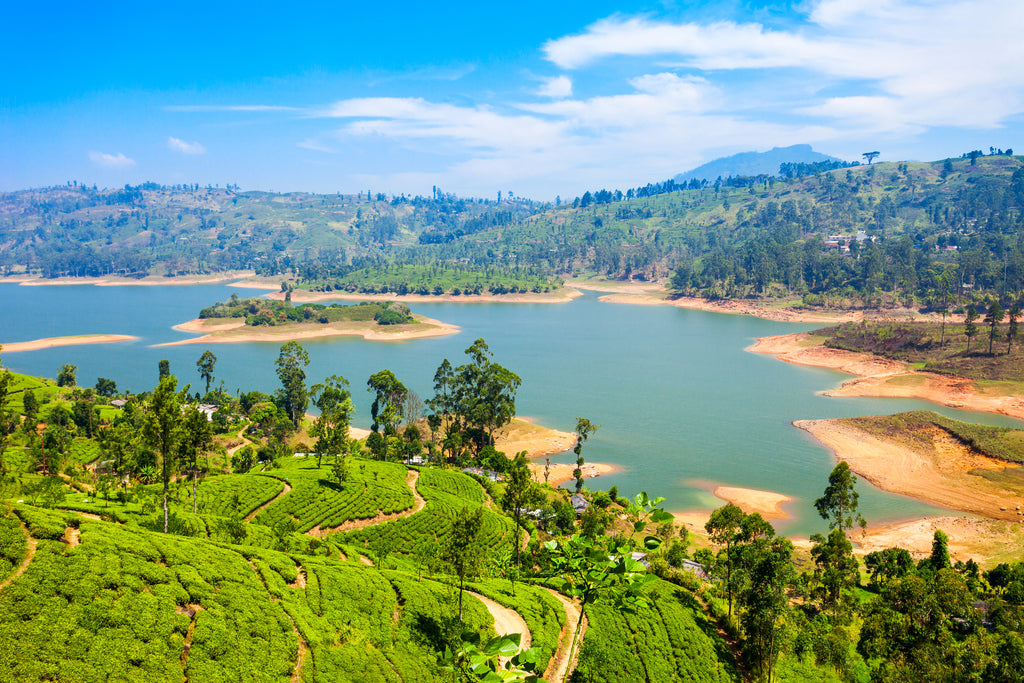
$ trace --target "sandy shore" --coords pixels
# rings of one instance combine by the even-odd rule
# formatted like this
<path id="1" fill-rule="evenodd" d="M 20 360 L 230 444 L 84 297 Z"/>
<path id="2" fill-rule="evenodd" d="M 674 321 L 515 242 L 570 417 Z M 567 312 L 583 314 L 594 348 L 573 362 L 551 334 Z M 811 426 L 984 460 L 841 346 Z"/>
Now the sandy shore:
<path id="1" fill-rule="evenodd" d="M 999 470 L 1019 466 L 988 457 L 970 448 L 938 428 L 928 433 L 931 441 L 931 447 L 916 447 L 877 437 L 842 420 L 805 420 L 792 423 L 811 434 L 834 452 L 838 459 L 847 462 L 854 472 L 882 490 L 911 497 L 940 507 L 979 515 L 992 519 L 1013 522 L 1024 520 L 1018 512 L 1024 507 L 1024 493 L 1001 486 L 976 473 L 985 470 Z"/>
<path id="2" fill-rule="evenodd" d="M 575 479 L 573 475 L 575 464 L 550 464 L 548 483 L 552 486 L 556 486 Z M 585 463 L 581 469 L 585 479 L 594 478 L 613 473 L 619 470 L 615 466 L 601 463 Z M 534 480 L 538 483 L 545 483 L 545 464 L 534 462 L 528 463 Z"/>
<path id="3" fill-rule="evenodd" d="M 2 343 L 2 352 L 12 352 L 29 351 L 64 346 L 108 343 L 135 340 L 139 337 L 128 335 L 104 334 L 92 334 L 88 335 L 81 335 L 46 338 L 23 342 Z"/>
<path id="4" fill-rule="evenodd" d="M 715 301 L 694 297 L 670 298 L 668 291 L 661 287 L 640 289 L 635 287 L 611 288 L 600 288 L 596 286 L 573 284 L 577 288 L 611 292 L 599 297 L 600 302 L 639 305 L 663 305 L 702 311 L 729 314 L 748 315 L 764 319 L 785 322 L 804 322 L 826 324 L 860 320 L 864 317 L 860 312 L 802 309 L 787 307 L 774 307 L 750 301 L 727 300 Z"/>
<path id="5" fill-rule="evenodd" d="M 244 273 L 226 273 L 206 276 L 189 276 L 177 277 L 149 276 L 141 279 L 117 277 L 112 276 L 99 278 L 91 277 L 67 277 L 50 279 L 26 276 L 11 276 L 0 279 L 0 283 L 16 283 L 23 286 L 50 286 L 73 285 L 116 286 L 172 286 L 204 284 L 215 284 L 229 281 L 245 275 Z"/>
<path id="6" fill-rule="evenodd" d="M 860 353 L 824 347 L 822 338 L 805 333 L 760 338 L 746 350 L 757 353 L 773 354 L 781 361 L 802 365 L 836 369 L 859 377 L 845 382 L 839 388 L 825 392 L 827 396 L 901 398 L 920 398 L 953 408 L 1001 414 L 1018 419 L 1024 419 L 1024 396 L 983 394 L 971 380 L 911 370 L 907 364 L 866 353 Z"/>
<path id="7" fill-rule="evenodd" d="M 495 434 L 496 449 L 512 457 L 525 450 L 529 459 L 568 451 L 576 444 L 576 434 L 572 432 L 561 431 L 540 426 L 535 424 L 527 418 L 517 417 Z"/>
<path id="8" fill-rule="evenodd" d="M 737 487 L 719 486 L 714 489 L 713 494 L 717 497 L 738 507 L 747 514 L 759 513 L 765 520 L 788 519 L 790 515 L 782 508 L 782 504 L 793 501 L 791 497 L 773 492 Z"/>
<path id="9" fill-rule="evenodd" d="M 413 294 L 400 295 L 392 293 L 386 294 L 374 294 L 327 292 L 311 292 L 303 290 L 292 290 L 292 302 L 305 303 L 331 301 L 395 301 L 405 303 L 435 303 L 439 302 L 456 303 L 566 303 L 583 295 L 575 289 L 564 289 L 559 291 L 545 294 L 529 293 L 498 295 L 483 294 L 479 295 L 462 295 L 458 296 L 447 294 L 438 296 Z M 274 293 L 267 295 L 267 298 L 283 300 L 285 295 L 277 287 Z M 253 287 L 266 288 L 260 285 L 252 285 Z"/>
<path id="10" fill-rule="evenodd" d="M 233 319 L 229 322 L 213 319 L 209 320 L 197 319 L 175 326 L 174 329 L 193 332 L 207 332 L 201 337 L 154 345 L 158 347 L 197 344 L 264 342 L 275 342 L 343 336 L 357 336 L 369 341 L 401 341 L 455 334 L 461 331 L 460 327 L 414 314 L 418 324 L 412 325 L 393 325 L 394 331 L 382 331 L 380 326 L 367 327 L 365 323 L 338 323 L 323 325 L 316 323 L 300 323 L 292 325 L 254 328 L 245 326 L 243 321 Z"/>

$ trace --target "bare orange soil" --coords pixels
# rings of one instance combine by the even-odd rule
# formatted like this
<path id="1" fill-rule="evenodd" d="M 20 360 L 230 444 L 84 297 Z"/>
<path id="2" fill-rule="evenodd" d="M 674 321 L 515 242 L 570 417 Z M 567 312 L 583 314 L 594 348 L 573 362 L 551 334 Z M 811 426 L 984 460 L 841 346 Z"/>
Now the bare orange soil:
<path id="1" fill-rule="evenodd" d="M 255 342 L 284 342 L 293 340 L 345 336 L 359 336 L 368 341 L 399 341 L 455 334 L 461 331 L 460 327 L 414 314 L 417 323 L 387 326 L 386 330 L 380 326 L 363 322 L 342 322 L 326 324 L 312 323 L 299 323 L 270 327 L 253 328 L 244 326 L 244 321 L 236 319 L 197 319 L 175 326 L 178 330 L 207 333 L 199 337 L 161 344 L 154 346 L 172 346 L 190 344 L 232 343 Z"/>
<path id="2" fill-rule="evenodd" d="M 13 352 L 28 351 L 63 346 L 80 345 L 116 342 L 134 340 L 139 338 L 131 335 L 101 334 L 92 334 L 88 335 L 81 335 L 45 338 L 24 342 L 5 343 L 1 345 L 3 352 Z"/>
<path id="3" fill-rule="evenodd" d="M 779 360 L 795 364 L 836 369 L 860 377 L 845 382 L 838 388 L 824 393 L 830 396 L 862 396 L 892 398 L 920 398 L 954 408 L 1001 414 L 1024 420 L 1024 396 L 1014 395 L 1004 396 L 983 394 L 971 380 L 911 370 L 906 364 L 865 353 L 858 353 L 824 347 L 822 338 L 803 333 L 760 338 L 747 350 L 758 353 L 774 354 Z"/>
<path id="4" fill-rule="evenodd" d="M 1022 520 L 1021 510 L 1024 505 L 1024 494 L 1020 491 L 1011 490 L 981 476 L 980 471 L 1014 468 L 1019 466 L 988 457 L 972 449 L 938 428 L 928 433 L 932 442 L 930 448 L 920 448 L 877 437 L 841 420 L 805 420 L 792 423 L 813 435 L 833 451 L 838 459 L 847 462 L 852 470 L 879 488 L 890 492 L 909 496 L 937 506 L 1005 521 L 1017 522 Z"/>

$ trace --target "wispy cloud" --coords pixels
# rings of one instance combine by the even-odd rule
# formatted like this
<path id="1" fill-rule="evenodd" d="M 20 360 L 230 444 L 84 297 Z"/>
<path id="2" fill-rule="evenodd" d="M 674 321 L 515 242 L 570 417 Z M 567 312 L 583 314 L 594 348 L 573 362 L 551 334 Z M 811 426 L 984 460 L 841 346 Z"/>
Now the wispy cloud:
<path id="1" fill-rule="evenodd" d="M 205 147 L 201 144 L 197 142 L 188 142 L 172 136 L 168 138 L 167 145 L 169 149 L 187 155 L 201 155 L 206 153 Z"/>
<path id="2" fill-rule="evenodd" d="M 136 165 L 135 161 L 121 153 L 115 155 L 94 151 L 89 151 L 88 155 L 90 160 L 95 164 L 102 167 L 117 169 L 131 167 Z"/>
<path id="3" fill-rule="evenodd" d="M 885 114 L 881 127 L 890 124 L 900 130 L 924 126 L 993 126 L 1024 108 L 1024 43 L 1018 39 L 1024 28 L 1024 15 L 1018 0 L 932 1 L 820 0 L 813 5 L 806 24 L 798 29 L 776 30 L 752 22 L 672 23 L 641 17 L 615 17 L 599 21 L 581 33 L 550 41 L 542 48 L 547 59 L 561 68 L 576 70 L 615 56 L 677 58 L 679 67 L 711 72 L 758 70 L 770 77 L 772 69 L 789 68 L 816 74 L 817 83 L 855 81 L 874 85 L 882 99 L 865 100 L 863 95 L 836 97 L 802 109 L 803 114 L 840 118 L 868 126 L 877 112 Z"/>

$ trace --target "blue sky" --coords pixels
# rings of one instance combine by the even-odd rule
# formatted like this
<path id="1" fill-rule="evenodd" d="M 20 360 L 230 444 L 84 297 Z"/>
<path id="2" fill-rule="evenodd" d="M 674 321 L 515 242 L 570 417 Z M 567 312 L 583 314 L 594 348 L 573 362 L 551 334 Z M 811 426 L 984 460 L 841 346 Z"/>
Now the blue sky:
<path id="1" fill-rule="evenodd" d="M 252 189 L 428 194 L 433 186 L 462 195 L 493 196 L 499 191 L 542 199 L 574 196 L 593 188 L 624 188 L 666 178 L 724 154 L 802 143 L 849 160 L 876 148 L 884 160 L 931 160 L 991 146 L 1024 148 L 1024 3 L 1018 0 L 842 0 L 615 3 L 575 2 L 462 3 L 188 3 L 10 3 L 0 36 L 0 189 L 12 190 L 76 180 L 107 187 L 150 180 L 165 183 L 235 184 Z"/>

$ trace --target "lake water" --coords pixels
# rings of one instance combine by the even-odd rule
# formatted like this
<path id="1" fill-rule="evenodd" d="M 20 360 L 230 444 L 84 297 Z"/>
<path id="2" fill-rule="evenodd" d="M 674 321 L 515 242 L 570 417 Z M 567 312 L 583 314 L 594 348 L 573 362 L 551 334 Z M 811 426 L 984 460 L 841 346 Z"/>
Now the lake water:
<path id="1" fill-rule="evenodd" d="M 311 384 L 333 373 L 350 380 L 357 407 L 356 424 L 369 427 L 369 397 L 364 384 L 371 373 L 387 367 L 424 399 L 432 395 L 432 376 L 444 357 L 457 366 L 465 361 L 464 349 L 480 336 L 488 342 L 496 361 L 518 373 L 524 381 L 517 397 L 517 412 L 547 426 L 572 431 L 577 415 L 603 426 L 584 446 L 586 460 L 617 465 L 621 471 L 589 482 L 589 487 L 606 489 L 613 485 L 629 496 L 641 490 L 666 497 L 668 510 L 718 507 L 722 502 L 707 491 L 719 484 L 770 490 L 794 497 L 786 507 L 793 519 L 778 525 L 785 533 L 806 534 L 826 530 L 811 505 L 823 490 L 834 461 L 828 450 L 789 423 L 797 419 L 831 418 L 930 409 L 961 419 L 989 424 L 1020 426 L 1017 422 L 997 416 L 951 410 L 924 401 L 901 399 L 829 398 L 818 394 L 850 377 L 842 373 L 781 363 L 772 357 L 743 351 L 758 337 L 806 330 L 815 327 L 666 307 L 602 303 L 592 293 L 567 304 L 413 304 L 414 312 L 461 326 L 460 335 L 387 343 L 348 338 L 303 341 L 312 361 L 306 373 Z M 4 283 L 0 285 L 0 340 L 11 342 L 54 336 L 99 333 L 138 335 L 136 341 L 3 354 L 4 364 L 18 372 L 53 377 L 62 363 L 77 364 L 79 385 L 91 386 L 99 376 L 114 379 L 120 388 L 140 392 L 156 385 L 158 360 L 166 358 L 182 383 L 202 384 L 194 364 L 206 347 L 198 345 L 154 348 L 150 345 L 194 336 L 171 328 L 196 316 L 202 307 L 227 299 L 234 290 L 244 297 L 257 293 L 224 285 L 99 287 L 84 285 L 27 287 Z M 217 357 L 216 376 L 233 392 L 238 388 L 272 391 L 278 386 L 274 369 L 279 343 L 211 344 Z M 861 508 L 870 523 L 942 511 L 905 498 L 878 491 L 861 481 Z M 570 462 L 571 453 L 553 457 L 552 462 Z"/>

